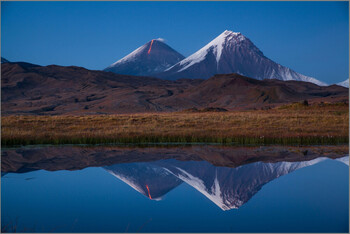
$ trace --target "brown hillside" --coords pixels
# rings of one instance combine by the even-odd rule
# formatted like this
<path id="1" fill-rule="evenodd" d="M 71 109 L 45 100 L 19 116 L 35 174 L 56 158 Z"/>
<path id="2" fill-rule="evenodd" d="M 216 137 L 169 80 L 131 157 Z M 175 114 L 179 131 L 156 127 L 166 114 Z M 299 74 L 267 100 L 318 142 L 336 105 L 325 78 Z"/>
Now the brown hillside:
<path id="1" fill-rule="evenodd" d="M 102 114 L 125 113 L 156 112 L 166 112 L 177 111 L 192 108 L 206 108 L 211 107 L 232 110 L 261 108 L 305 100 L 321 102 L 335 102 L 348 100 L 348 89 L 337 85 L 323 87 L 307 82 L 271 80 L 256 80 L 235 74 L 217 75 L 207 80 L 197 80 L 185 79 L 174 81 L 169 81 L 156 78 L 120 75 L 109 72 L 95 71 L 73 66 L 65 67 L 55 65 L 45 66 L 40 66 L 27 63 L 5 63 L 1 65 L 2 103 L 2 115 L 17 114 L 46 114 L 50 115 L 69 114 Z"/>

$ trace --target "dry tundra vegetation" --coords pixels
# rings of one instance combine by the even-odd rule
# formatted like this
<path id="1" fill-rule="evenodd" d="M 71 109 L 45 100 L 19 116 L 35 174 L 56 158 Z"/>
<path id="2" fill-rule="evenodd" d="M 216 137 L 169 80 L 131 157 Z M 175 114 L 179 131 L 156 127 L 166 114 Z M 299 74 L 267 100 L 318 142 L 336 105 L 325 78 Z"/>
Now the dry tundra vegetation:
<path id="1" fill-rule="evenodd" d="M 2 146 L 37 144 L 91 144 L 114 143 L 134 143 L 138 144 L 149 143 L 195 143 L 246 144 L 340 144 L 348 143 L 349 119 L 349 105 L 344 103 L 332 104 L 304 105 L 300 103 L 294 103 L 277 108 L 266 110 L 232 111 L 226 112 L 209 112 L 191 113 L 185 112 L 106 115 L 72 116 L 65 115 L 55 116 L 2 116 Z"/>

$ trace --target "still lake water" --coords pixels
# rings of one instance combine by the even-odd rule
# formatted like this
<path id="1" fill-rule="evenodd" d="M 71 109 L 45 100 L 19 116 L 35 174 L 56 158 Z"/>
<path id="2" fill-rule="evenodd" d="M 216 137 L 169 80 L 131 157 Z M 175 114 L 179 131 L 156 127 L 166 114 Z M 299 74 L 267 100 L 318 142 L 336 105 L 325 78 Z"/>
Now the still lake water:
<path id="1" fill-rule="evenodd" d="M 2 229 L 6 228 L 9 232 L 14 231 L 8 226 L 15 225 L 17 232 L 349 232 L 349 156 L 343 153 L 322 154 L 323 150 L 270 148 L 238 149 L 207 147 L 199 147 L 160 149 L 111 149 L 50 147 L 42 149 L 11 149 L 2 151 L 1 203 L 1 214 Z M 88 162 L 82 165 L 73 157 L 79 157 Z"/>

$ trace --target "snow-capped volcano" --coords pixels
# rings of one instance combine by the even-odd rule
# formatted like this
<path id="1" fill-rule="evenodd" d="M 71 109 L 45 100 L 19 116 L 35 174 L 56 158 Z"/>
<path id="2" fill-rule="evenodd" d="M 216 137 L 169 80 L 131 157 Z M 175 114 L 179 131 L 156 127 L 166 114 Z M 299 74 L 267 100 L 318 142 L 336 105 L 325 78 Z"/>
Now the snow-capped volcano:
<path id="1" fill-rule="evenodd" d="M 226 30 L 221 34 L 205 46 L 193 54 L 177 63 L 156 76 L 167 79 L 190 78 L 208 78 L 216 74 L 224 74 L 235 73 L 257 79 L 265 79 L 294 80 L 311 82 L 320 85 L 326 85 L 326 84 L 314 78 L 303 75 L 294 71 L 275 62 L 264 56 L 264 55 L 249 39 L 239 32 L 234 32 Z"/>
<path id="2" fill-rule="evenodd" d="M 161 72 L 178 62 L 185 57 L 179 53 L 166 44 L 164 42 L 162 39 L 154 39 L 140 47 L 121 59 L 107 67 L 104 71 L 110 71 L 119 74 L 130 75 L 145 76 L 149 76 L 153 74 Z"/>

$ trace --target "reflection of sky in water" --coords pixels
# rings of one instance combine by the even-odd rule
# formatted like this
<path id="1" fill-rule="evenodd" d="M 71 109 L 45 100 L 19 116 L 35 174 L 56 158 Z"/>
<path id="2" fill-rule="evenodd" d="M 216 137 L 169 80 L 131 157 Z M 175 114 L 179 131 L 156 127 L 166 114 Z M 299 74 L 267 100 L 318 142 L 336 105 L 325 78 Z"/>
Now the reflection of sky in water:
<path id="1" fill-rule="evenodd" d="M 30 231 L 61 232 L 213 232 L 348 232 L 348 189 L 348 157 L 334 160 L 320 158 L 305 162 L 254 163 L 241 166 L 237 168 L 216 167 L 206 162 L 167 160 L 153 162 L 120 164 L 102 168 L 89 168 L 78 171 L 59 171 L 53 172 L 37 171 L 21 174 L 8 173 L 2 177 L 2 223 L 18 218 L 18 229 L 26 228 Z M 148 199 L 152 194 L 158 201 Z"/>

